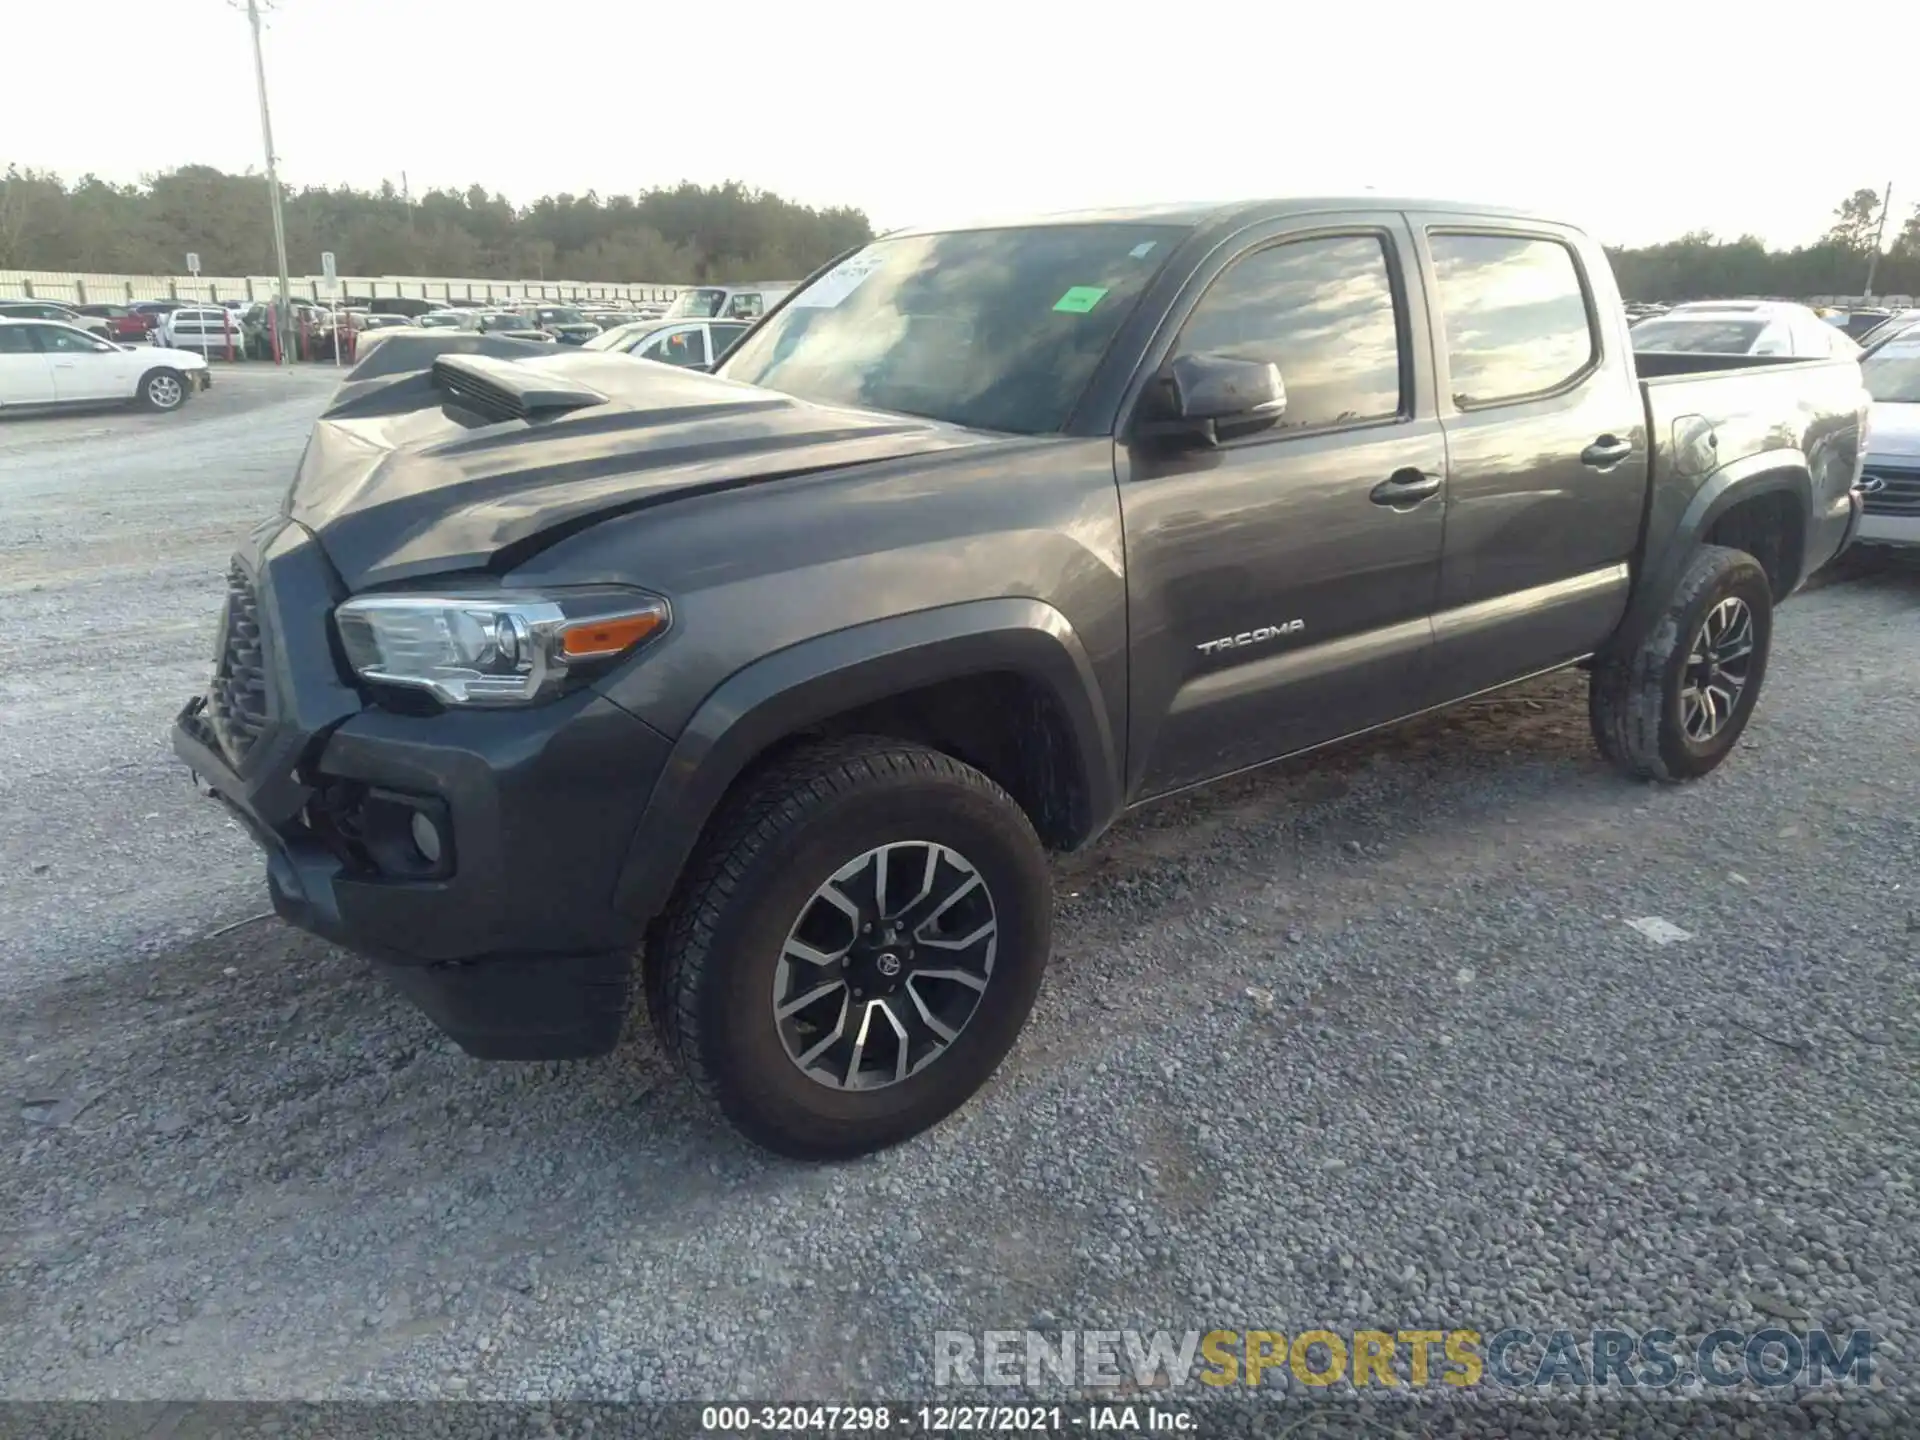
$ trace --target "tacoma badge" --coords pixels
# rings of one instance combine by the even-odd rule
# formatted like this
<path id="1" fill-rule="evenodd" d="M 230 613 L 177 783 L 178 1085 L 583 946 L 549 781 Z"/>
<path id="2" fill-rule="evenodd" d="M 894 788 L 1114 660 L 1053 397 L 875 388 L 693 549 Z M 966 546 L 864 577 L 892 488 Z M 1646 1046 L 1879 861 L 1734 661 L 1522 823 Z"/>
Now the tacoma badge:
<path id="1" fill-rule="evenodd" d="M 1249 631 L 1200 643 L 1197 647 L 1202 653 L 1209 654 L 1263 643 L 1302 632 L 1304 628 L 1304 620 L 1297 618 L 1279 625 L 1262 627 Z"/>

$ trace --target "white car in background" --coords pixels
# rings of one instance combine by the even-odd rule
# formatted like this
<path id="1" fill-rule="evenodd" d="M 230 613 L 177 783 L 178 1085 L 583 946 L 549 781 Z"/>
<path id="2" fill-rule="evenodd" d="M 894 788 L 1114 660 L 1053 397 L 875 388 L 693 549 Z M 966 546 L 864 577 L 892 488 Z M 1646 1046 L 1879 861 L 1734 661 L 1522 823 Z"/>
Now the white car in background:
<path id="1" fill-rule="evenodd" d="M 204 391 L 211 382 L 210 366 L 202 354 L 157 346 L 119 346 L 73 326 L 49 321 L 0 319 L 0 413 L 20 410 L 132 401 L 157 411 L 177 411 L 195 391 Z"/>
<path id="2" fill-rule="evenodd" d="M 205 356 L 245 358 L 246 342 L 242 318 L 232 310 L 222 306 L 179 307 L 162 315 L 153 333 L 156 344 L 178 350 L 190 350 Z"/>
<path id="3" fill-rule="evenodd" d="M 1812 308 L 1792 302 L 1762 301 L 1689 302 L 1631 326 L 1631 347 L 1638 353 L 1729 354 L 1763 356 L 1839 358 L 1860 355 L 1860 348 L 1844 331 L 1822 319 Z"/>
<path id="4" fill-rule="evenodd" d="M 1862 469 L 1863 514 L 1856 539 L 1858 544 L 1920 548 L 1920 324 L 1914 324 L 1878 345 L 1861 363 L 1862 376 L 1873 402 L 1867 437 L 1867 452 Z"/>

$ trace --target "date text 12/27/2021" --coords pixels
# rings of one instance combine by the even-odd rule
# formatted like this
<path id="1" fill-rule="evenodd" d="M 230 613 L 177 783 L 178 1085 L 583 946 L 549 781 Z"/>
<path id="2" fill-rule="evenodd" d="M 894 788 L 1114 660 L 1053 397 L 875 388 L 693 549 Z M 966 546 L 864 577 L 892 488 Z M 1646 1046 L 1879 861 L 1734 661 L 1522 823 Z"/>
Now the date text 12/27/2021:
<path id="1" fill-rule="evenodd" d="M 869 1404 L 865 1405 L 717 1405 L 702 1407 L 701 1430 L 715 1435 L 822 1434 L 872 1434 L 898 1430 L 909 1433 L 1024 1433 L 1049 1435 L 1110 1432 L 1193 1433 L 1197 1422 L 1191 1410 L 1149 1404 L 1122 1403 L 1069 1406 L 962 1404 L 914 1405 Z"/>

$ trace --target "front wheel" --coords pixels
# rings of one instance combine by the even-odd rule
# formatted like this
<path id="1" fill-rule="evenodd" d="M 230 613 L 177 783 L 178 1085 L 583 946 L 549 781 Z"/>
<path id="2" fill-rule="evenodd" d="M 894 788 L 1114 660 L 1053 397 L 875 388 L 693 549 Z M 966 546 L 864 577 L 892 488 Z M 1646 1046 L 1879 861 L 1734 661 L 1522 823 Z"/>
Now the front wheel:
<path id="1" fill-rule="evenodd" d="M 138 402 L 146 408 L 157 411 L 171 411 L 179 409 L 185 402 L 188 392 L 186 381 L 180 373 L 172 369 L 156 368 L 142 377 L 136 395 Z"/>
<path id="2" fill-rule="evenodd" d="M 845 1158 L 885 1148 L 936 1124 L 976 1093 L 1011 1049 L 1038 992 L 1050 946 L 1050 878 L 1044 852 L 1025 814 L 991 779 L 947 755 L 889 738 L 859 738 L 807 747 L 752 781 L 733 798 L 691 862 L 646 961 L 650 1009 L 669 1051 L 739 1130 L 770 1150 L 803 1159 Z"/>
<path id="3" fill-rule="evenodd" d="M 1596 661 L 1590 678 L 1590 720 L 1600 752 L 1622 770 L 1639 778 L 1677 782 L 1705 775 L 1719 765 L 1736 744 L 1753 712 L 1766 672 L 1771 642 L 1772 592 L 1766 573 L 1754 556 L 1727 547 L 1702 545 L 1683 575 L 1664 614 L 1637 650 Z"/>

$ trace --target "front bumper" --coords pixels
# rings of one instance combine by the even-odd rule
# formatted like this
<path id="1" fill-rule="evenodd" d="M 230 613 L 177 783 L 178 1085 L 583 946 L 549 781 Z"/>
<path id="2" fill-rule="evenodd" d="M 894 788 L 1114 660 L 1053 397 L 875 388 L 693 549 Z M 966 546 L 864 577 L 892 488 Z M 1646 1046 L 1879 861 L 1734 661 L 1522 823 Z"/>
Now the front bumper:
<path id="1" fill-rule="evenodd" d="M 530 708 L 400 714 L 367 703 L 339 677 L 329 641 L 326 618 L 341 595 L 316 542 L 297 526 L 287 526 L 255 557 L 239 556 L 221 635 L 243 629 L 263 677 L 257 720 L 240 736 L 231 722 L 231 686 L 190 700 L 176 719 L 171 743 L 203 789 L 224 804 L 264 851 L 272 908 L 290 923 L 367 956 L 469 1052 L 489 1058 L 555 1058 L 602 1053 L 616 1043 L 625 1013 L 637 925 L 612 904 L 619 868 L 670 744 L 629 713 L 589 690 Z M 407 838 L 414 813 L 428 817 L 442 840 L 437 864 Z"/>

